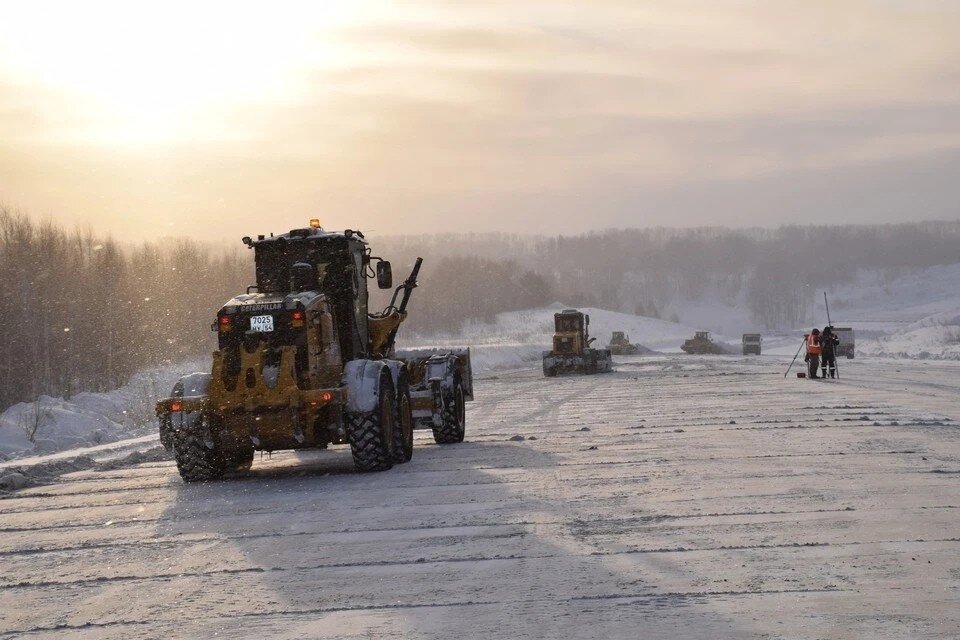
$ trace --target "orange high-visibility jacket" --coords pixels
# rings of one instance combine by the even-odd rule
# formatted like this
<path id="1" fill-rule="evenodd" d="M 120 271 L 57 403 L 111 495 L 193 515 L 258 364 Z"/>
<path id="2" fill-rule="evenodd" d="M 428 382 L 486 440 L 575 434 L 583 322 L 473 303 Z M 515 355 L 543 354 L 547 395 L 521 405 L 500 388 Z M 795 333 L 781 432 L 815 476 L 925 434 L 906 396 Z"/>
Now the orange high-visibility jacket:
<path id="1" fill-rule="evenodd" d="M 808 355 L 821 355 L 821 344 L 818 335 L 809 334 L 806 339 L 806 351 Z"/>

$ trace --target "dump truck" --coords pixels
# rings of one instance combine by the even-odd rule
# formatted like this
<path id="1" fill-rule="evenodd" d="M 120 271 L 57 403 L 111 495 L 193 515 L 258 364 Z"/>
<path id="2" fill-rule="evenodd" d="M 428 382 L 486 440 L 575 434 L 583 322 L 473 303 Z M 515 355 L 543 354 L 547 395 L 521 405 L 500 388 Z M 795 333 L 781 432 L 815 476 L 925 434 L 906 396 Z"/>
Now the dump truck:
<path id="1" fill-rule="evenodd" d="M 836 327 L 832 330 L 839 340 L 839 344 L 835 347 L 835 355 L 838 357 L 845 357 L 848 359 L 853 359 L 855 355 L 855 336 L 853 328 L 847 327 Z"/>
<path id="2" fill-rule="evenodd" d="M 590 346 L 596 339 L 589 337 L 589 316 L 574 309 L 568 309 L 554 314 L 555 331 L 552 350 L 543 352 L 543 371 L 545 376 L 552 377 L 562 373 L 592 374 L 612 371 L 612 357 L 609 349 L 595 349 Z"/>
<path id="3" fill-rule="evenodd" d="M 762 338 L 760 334 L 747 333 L 742 335 L 742 351 L 743 355 L 761 355 Z"/>
<path id="4" fill-rule="evenodd" d="M 393 291 L 391 302 L 381 312 L 368 312 L 368 279 L 375 278 L 380 289 L 393 288 L 391 263 L 373 255 L 361 231 L 325 232 L 314 219 L 309 227 L 274 236 L 242 239 L 254 253 L 256 283 L 218 310 L 211 328 L 217 334 L 218 350 L 213 353 L 212 372 L 186 375 L 176 383 L 170 396 L 156 403 L 162 443 L 173 451 L 179 473 L 186 482 L 214 480 L 231 471 L 249 469 L 256 451 L 325 448 L 329 445 L 349 444 L 355 466 L 359 471 L 380 471 L 412 459 L 414 429 L 431 429 L 437 444 L 461 443 L 465 433 L 465 402 L 474 398 L 469 348 L 405 352 L 395 350 L 395 340 L 423 261 L 418 257 L 409 278 Z"/>
<path id="5" fill-rule="evenodd" d="M 622 331 L 613 331 L 612 336 L 607 348 L 613 355 L 635 355 L 640 353 L 640 348 L 636 345 L 631 343 L 627 334 Z"/>
<path id="6" fill-rule="evenodd" d="M 685 341 L 681 346 L 681 350 L 689 354 L 724 354 L 727 352 L 725 348 L 712 340 L 709 331 L 696 331 L 694 337 Z"/>

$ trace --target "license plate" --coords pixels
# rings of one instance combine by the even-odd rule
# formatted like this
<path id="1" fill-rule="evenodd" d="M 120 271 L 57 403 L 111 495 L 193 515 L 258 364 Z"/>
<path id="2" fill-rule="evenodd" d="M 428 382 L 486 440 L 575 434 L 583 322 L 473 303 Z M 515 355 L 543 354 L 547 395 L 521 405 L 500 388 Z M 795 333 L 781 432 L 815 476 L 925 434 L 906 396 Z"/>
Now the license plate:
<path id="1" fill-rule="evenodd" d="M 274 329 L 274 321 L 272 315 L 263 315 L 261 316 L 253 316 L 250 320 L 250 330 L 257 332 L 272 332 Z"/>

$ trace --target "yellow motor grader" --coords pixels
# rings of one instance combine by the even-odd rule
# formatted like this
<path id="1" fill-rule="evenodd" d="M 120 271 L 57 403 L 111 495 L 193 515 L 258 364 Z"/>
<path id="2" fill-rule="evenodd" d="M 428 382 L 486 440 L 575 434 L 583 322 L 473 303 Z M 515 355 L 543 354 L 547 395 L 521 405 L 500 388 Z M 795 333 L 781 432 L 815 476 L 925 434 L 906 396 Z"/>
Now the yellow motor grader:
<path id="1" fill-rule="evenodd" d="M 382 471 L 412 458 L 414 429 L 430 428 L 438 444 L 462 442 L 465 431 L 464 403 L 474 397 L 469 349 L 398 351 L 393 346 L 423 260 L 418 258 L 409 279 L 395 289 L 391 302 L 381 313 L 369 313 L 367 280 L 375 277 L 381 290 L 393 287 L 391 263 L 372 255 L 361 231 L 328 232 L 312 219 L 311 226 L 275 236 L 242 239 L 255 254 L 256 284 L 221 307 L 211 328 L 219 335 L 211 373 L 186 375 L 175 384 L 171 396 L 156 403 L 162 444 L 173 450 L 180 475 L 186 482 L 214 480 L 231 471 L 249 469 L 256 451 L 323 448 L 330 444 L 349 444 L 358 471 Z"/>
<path id="2" fill-rule="evenodd" d="M 589 346 L 597 339 L 589 337 L 589 316 L 575 309 L 568 309 L 554 314 L 555 328 L 552 350 L 543 352 L 543 372 L 546 377 L 552 377 L 564 373 L 594 374 L 612 371 L 612 357 L 609 349 L 596 349 Z"/>

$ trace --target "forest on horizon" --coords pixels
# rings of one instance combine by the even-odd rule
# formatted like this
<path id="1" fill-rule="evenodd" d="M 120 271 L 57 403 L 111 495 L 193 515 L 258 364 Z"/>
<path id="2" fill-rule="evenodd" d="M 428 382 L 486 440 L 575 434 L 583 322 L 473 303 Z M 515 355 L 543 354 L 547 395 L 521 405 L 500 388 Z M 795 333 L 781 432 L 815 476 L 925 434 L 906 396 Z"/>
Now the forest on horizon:
<path id="1" fill-rule="evenodd" d="M 803 283 L 815 287 L 852 278 L 858 269 L 904 270 L 960 262 L 960 222 L 920 222 L 907 224 L 823 227 L 654 229 L 606 230 L 570 236 L 526 236 L 506 233 L 368 237 L 375 253 L 393 261 L 396 283 L 405 278 L 417 255 L 425 260 L 404 331 L 408 336 L 455 335 L 466 321 L 492 321 L 499 312 L 541 307 L 553 302 L 596 307 L 669 319 L 680 301 L 747 305 L 758 324 L 768 329 L 793 327 L 804 321 L 812 300 L 805 299 Z M 217 344 L 209 326 L 222 303 L 253 283 L 252 255 L 238 242 L 235 248 L 217 247 L 182 237 L 125 245 L 90 230 L 70 230 L 51 221 L 37 222 L 17 212 L 0 210 L 0 409 L 44 394 L 67 397 L 79 391 L 101 391 L 120 386 L 137 370 L 212 351 Z M 382 291 L 372 298 L 383 303 Z"/>

